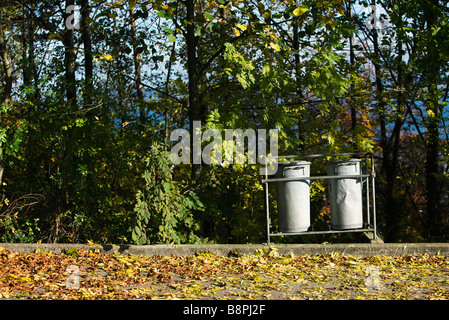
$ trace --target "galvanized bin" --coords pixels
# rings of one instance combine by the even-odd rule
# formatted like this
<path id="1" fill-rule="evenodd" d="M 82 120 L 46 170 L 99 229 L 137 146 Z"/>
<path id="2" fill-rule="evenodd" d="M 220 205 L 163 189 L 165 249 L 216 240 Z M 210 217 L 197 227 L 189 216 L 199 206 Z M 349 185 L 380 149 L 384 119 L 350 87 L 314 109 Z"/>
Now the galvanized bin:
<path id="1" fill-rule="evenodd" d="M 362 182 L 361 178 L 344 178 L 344 176 L 352 176 L 361 174 L 361 159 L 347 159 L 345 160 L 338 160 L 327 162 L 327 172 L 328 176 L 342 176 L 342 178 L 332 179 L 328 179 L 331 219 L 331 229 L 338 230 L 353 229 L 362 228 L 363 224 L 363 215 Z"/>
<path id="2" fill-rule="evenodd" d="M 287 233 L 307 231 L 310 226 L 310 180 L 300 180 L 298 181 L 281 181 L 276 183 L 277 191 L 277 196 L 279 227 L 279 231 Z M 304 177 L 310 177 L 310 162 L 304 161 L 286 161 L 284 162 L 279 162 L 278 165 L 277 178 Z"/>

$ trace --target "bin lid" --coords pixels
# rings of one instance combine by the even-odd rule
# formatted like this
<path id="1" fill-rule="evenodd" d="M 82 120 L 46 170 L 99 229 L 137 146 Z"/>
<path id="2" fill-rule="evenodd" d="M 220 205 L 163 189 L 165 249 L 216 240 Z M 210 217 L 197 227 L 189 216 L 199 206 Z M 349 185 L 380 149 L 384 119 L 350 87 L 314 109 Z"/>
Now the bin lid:
<path id="1" fill-rule="evenodd" d="M 333 160 L 328 162 L 328 163 L 337 164 L 343 164 L 341 165 L 347 164 L 351 164 L 355 162 L 361 162 L 361 159 L 340 159 L 336 160 Z"/>
<path id="2" fill-rule="evenodd" d="M 311 162 L 305 161 L 282 161 L 278 162 L 278 165 L 283 166 L 294 166 L 303 165 L 307 165 L 311 164 Z"/>

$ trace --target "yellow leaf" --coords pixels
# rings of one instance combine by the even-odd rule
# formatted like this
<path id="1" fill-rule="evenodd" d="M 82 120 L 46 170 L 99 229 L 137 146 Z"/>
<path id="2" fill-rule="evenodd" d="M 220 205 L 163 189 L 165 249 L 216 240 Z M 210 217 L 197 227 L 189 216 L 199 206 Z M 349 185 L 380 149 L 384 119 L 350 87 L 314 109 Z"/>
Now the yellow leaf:
<path id="1" fill-rule="evenodd" d="M 298 16 L 302 15 L 309 10 L 306 8 L 297 8 L 293 10 L 293 14 L 296 16 Z"/>
<path id="2" fill-rule="evenodd" d="M 108 54 L 103 56 L 105 60 L 110 61 L 114 60 L 113 59 L 112 55 Z"/>
<path id="3" fill-rule="evenodd" d="M 280 47 L 279 44 L 273 43 L 275 42 L 270 42 L 270 47 L 274 50 L 278 52 L 280 51 Z"/>
<path id="4" fill-rule="evenodd" d="M 55 39 L 59 39 L 62 37 L 58 34 L 53 34 L 49 35 L 49 38 L 50 40 Z"/>
<path id="5" fill-rule="evenodd" d="M 267 31 L 268 35 L 274 40 L 279 40 L 279 37 L 274 33 L 268 30 Z"/>
<path id="6" fill-rule="evenodd" d="M 135 271 L 133 269 L 129 268 L 125 270 L 125 273 L 128 275 L 132 275 L 130 276 L 134 275 Z"/>
<path id="7" fill-rule="evenodd" d="M 239 30 L 232 27 L 232 30 L 234 34 L 236 37 L 240 36 L 240 31 Z"/>
<path id="8" fill-rule="evenodd" d="M 243 31 L 247 30 L 247 27 L 239 23 L 237 23 L 236 26 Z"/>
<path id="9" fill-rule="evenodd" d="M 29 277 L 23 276 L 24 277 L 20 277 L 19 280 L 23 282 L 31 283 L 32 281 Z"/>

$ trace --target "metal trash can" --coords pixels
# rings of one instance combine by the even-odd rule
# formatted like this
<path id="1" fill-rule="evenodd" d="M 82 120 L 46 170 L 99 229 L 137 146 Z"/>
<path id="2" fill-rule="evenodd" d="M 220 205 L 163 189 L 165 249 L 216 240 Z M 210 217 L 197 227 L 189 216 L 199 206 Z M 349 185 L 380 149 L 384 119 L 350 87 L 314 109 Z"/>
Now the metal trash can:
<path id="1" fill-rule="evenodd" d="M 310 226 L 310 180 L 300 180 L 298 181 L 285 181 L 276 183 L 277 191 L 277 200 L 279 217 L 279 231 L 289 233 L 307 231 Z M 286 161 L 278 163 L 278 170 L 276 176 L 277 178 L 298 177 L 310 177 L 310 162 L 304 161 Z"/>
<path id="2" fill-rule="evenodd" d="M 331 219 L 331 229 L 338 230 L 353 229 L 362 228 L 363 224 L 362 182 L 361 178 L 344 178 L 345 175 L 361 175 L 361 159 L 347 159 L 345 160 L 338 160 L 327 162 L 327 172 L 328 176 L 342 176 L 342 179 L 328 179 Z"/>

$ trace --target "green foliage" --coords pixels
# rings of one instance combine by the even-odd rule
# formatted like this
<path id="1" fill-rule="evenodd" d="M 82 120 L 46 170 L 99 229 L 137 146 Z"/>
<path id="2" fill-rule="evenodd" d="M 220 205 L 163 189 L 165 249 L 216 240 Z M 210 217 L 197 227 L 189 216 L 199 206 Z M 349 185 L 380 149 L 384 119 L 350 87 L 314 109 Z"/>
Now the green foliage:
<path id="1" fill-rule="evenodd" d="M 225 43 L 224 59 L 228 62 L 231 67 L 224 70 L 228 75 L 233 74 L 237 77 L 237 79 L 244 89 L 246 89 L 255 82 L 255 78 L 253 74 L 255 68 L 251 60 L 247 59 L 244 55 L 238 52 L 233 45 L 229 43 Z"/>
<path id="2" fill-rule="evenodd" d="M 78 257 L 79 253 L 79 252 L 78 248 L 73 247 L 73 248 L 68 249 L 65 253 L 65 255 L 70 256 L 75 258 Z"/>
<path id="3" fill-rule="evenodd" d="M 11 201 L 3 196 L 2 202 L 0 204 L 0 242 L 17 242 L 21 243 L 34 242 L 40 240 L 41 228 L 40 230 L 39 221 L 41 219 L 36 217 L 30 218 L 26 215 L 33 211 L 34 207 L 40 199 L 39 195 L 30 194 L 18 198 Z"/>
<path id="4" fill-rule="evenodd" d="M 132 230 L 132 239 L 136 244 L 157 243 L 194 243 L 201 240 L 195 233 L 199 228 L 198 224 L 194 219 L 193 215 L 195 211 L 203 211 L 204 207 L 196 194 L 191 190 L 187 189 L 178 182 L 173 180 L 173 168 L 170 158 L 170 153 L 157 144 L 153 144 L 150 152 L 145 160 L 146 166 L 143 176 L 145 183 L 143 189 L 138 191 L 136 195 L 137 203 L 135 209 L 136 217 L 134 226 Z"/>
<path id="5" fill-rule="evenodd" d="M 320 53 L 311 59 L 306 70 L 306 79 L 309 84 L 309 89 L 318 97 L 332 102 L 336 97 L 342 97 L 349 87 L 350 82 L 340 74 L 337 65 L 341 58 L 340 56 L 332 52 L 328 48 L 323 48 Z"/>
<path id="6" fill-rule="evenodd" d="M 9 243 L 9 242 L 18 243 L 24 243 L 37 242 L 39 239 L 39 233 L 40 229 L 38 225 L 39 219 L 35 217 L 34 221 L 28 220 L 19 219 L 16 213 L 14 216 L 8 216 L 0 218 L 0 242 Z"/>
<path id="7" fill-rule="evenodd" d="M 10 155 L 16 155 L 19 149 L 20 145 L 28 131 L 26 120 L 22 119 L 10 119 L 8 116 L 8 110 L 10 113 L 12 106 L 6 103 L 1 106 L 0 111 L 0 119 L 4 118 L 3 120 L 4 124 L 0 128 L 0 156 L 3 155 L 7 156 Z"/>

